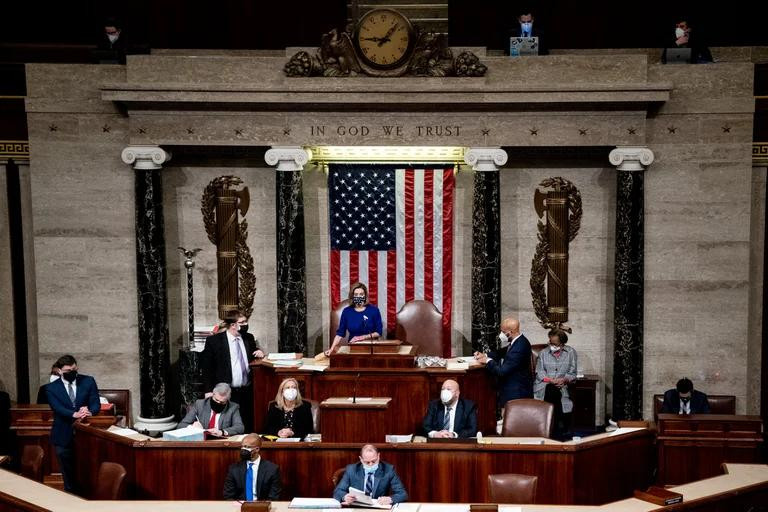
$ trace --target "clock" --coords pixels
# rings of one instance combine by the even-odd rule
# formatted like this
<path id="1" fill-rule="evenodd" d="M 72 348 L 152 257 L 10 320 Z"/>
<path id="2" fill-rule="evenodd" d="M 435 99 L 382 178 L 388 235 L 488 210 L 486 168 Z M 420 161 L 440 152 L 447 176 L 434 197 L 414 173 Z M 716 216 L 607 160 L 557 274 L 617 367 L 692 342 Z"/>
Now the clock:
<path id="1" fill-rule="evenodd" d="M 374 9 L 365 14 L 358 22 L 353 39 L 353 43 L 362 67 L 371 74 L 384 76 L 391 75 L 396 71 L 404 71 L 409 61 L 414 45 L 414 30 L 409 20 L 399 12 L 391 9 Z"/>

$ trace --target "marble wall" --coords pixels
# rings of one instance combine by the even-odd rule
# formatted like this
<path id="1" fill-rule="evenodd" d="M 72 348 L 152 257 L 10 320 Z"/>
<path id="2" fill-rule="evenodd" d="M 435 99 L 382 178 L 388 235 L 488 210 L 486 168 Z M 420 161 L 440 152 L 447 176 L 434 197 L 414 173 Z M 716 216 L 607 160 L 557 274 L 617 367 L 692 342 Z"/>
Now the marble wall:
<path id="1" fill-rule="evenodd" d="M 179 348 L 187 344 L 187 297 L 185 259 L 178 247 L 203 249 L 195 258 L 194 281 L 195 323 L 198 330 L 209 330 L 217 323 L 217 276 L 215 247 L 207 238 L 200 208 L 203 191 L 214 178 L 224 175 L 239 176 L 250 192 L 250 207 L 244 218 L 248 223 L 248 246 L 253 258 L 256 281 L 256 290 L 249 330 L 267 351 L 277 351 L 276 261 L 275 238 L 275 171 L 262 161 L 260 168 L 251 162 L 236 161 L 229 164 L 193 165 L 175 166 L 173 160 L 162 170 L 163 184 L 168 284 L 169 324 L 172 362 L 176 360 Z"/>
<path id="2" fill-rule="evenodd" d="M 569 344 L 577 351 L 579 373 L 599 375 L 602 383 L 610 385 L 612 360 L 611 345 L 613 334 L 613 280 L 615 196 L 616 171 L 608 164 L 606 151 L 603 167 L 592 159 L 575 158 L 556 162 L 541 160 L 516 161 L 513 157 L 501 173 L 502 317 L 519 315 L 522 331 L 532 343 L 547 343 L 547 330 L 541 326 L 533 311 L 530 284 L 531 264 L 537 242 L 537 217 L 533 200 L 535 190 L 545 178 L 559 176 L 569 180 L 580 190 L 583 203 L 583 214 L 580 231 L 569 247 L 569 324 L 573 329 L 573 334 L 569 336 Z M 597 414 L 600 421 L 605 411 L 605 397 L 599 385 Z"/>
<path id="3" fill-rule="evenodd" d="M 0 352 L 7 355 L 9 364 L 6 365 L 4 374 L 0 379 L 0 391 L 4 391 L 14 398 L 17 392 L 15 356 L 13 291 L 11 277 L 11 254 L 8 215 L 8 204 L 4 201 L 0 201 Z M 0 162 L 0 194 L 4 195 L 7 186 L 5 162 Z"/>
<path id="4" fill-rule="evenodd" d="M 125 145 L 127 121 L 114 106 L 99 101 L 97 83 L 125 78 L 122 66 L 54 65 L 27 65 L 27 103 L 30 146 L 31 199 L 33 216 L 34 264 L 36 287 L 27 291 L 36 297 L 40 379 L 46 381 L 52 363 L 62 354 L 69 353 L 75 356 L 83 373 L 93 375 L 101 388 L 131 388 L 134 413 L 138 413 L 138 358 L 133 169 L 121 161 L 120 154 Z"/>

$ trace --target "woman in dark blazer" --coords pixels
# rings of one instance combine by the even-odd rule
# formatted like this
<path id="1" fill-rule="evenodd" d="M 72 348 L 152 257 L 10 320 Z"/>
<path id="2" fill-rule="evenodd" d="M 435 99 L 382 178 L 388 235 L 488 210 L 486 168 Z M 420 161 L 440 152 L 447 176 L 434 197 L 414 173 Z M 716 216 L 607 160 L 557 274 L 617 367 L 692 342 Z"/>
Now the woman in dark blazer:
<path id="1" fill-rule="evenodd" d="M 298 382 L 291 377 L 282 381 L 278 389 L 274 402 L 270 403 L 265 422 L 264 433 L 284 438 L 295 437 L 302 439 L 308 434 L 313 433 L 313 423 L 310 403 L 302 400 L 298 387 Z"/>

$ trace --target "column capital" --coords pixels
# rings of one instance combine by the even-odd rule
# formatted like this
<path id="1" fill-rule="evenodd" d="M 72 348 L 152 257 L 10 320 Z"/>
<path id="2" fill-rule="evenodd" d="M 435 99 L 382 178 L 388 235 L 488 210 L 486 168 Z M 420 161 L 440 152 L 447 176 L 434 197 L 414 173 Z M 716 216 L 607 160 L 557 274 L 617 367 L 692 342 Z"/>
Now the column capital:
<path id="1" fill-rule="evenodd" d="M 646 147 L 636 146 L 618 146 L 609 153 L 609 160 L 612 165 L 616 166 L 618 171 L 644 171 L 654 160 L 654 155 L 652 151 Z"/>
<path id="2" fill-rule="evenodd" d="M 508 157 L 507 152 L 500 148 L 488 147 L 482 147 L 478 148 L 471 148 L 465 152 L 464 159 L 467 164 L 472 166 L 473 170 L 480 172 L 498 171 L 500 166 L 504 165 L 507 161 Z"/>
<path id="3" fill-rule="evenodd" d="M 122 152 L 121 157 L 124 163 L 131 165 L 138 170 L 144 170 L 161 169 L 163 164 L 171 160 L 171 154 L 158 146 L 136 146 L 127 146 Z"/>
<path id="4" fill-rule="evenodd" d="M 273 147 L 265 152 L 265 160 L 268 165 L 273 166 L 277 165 L 276 171 L 301 171 L 306 164 L 312 159 L 312 152 L 308 149 L 298 146 L 287 146 L 285 147 Z"/>

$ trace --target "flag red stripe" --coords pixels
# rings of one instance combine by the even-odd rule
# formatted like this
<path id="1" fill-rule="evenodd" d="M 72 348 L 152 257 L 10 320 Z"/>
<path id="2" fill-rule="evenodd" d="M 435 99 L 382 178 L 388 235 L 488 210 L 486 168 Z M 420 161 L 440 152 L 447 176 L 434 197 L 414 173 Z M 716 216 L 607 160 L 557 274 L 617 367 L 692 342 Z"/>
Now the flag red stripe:
<path id="1" fill-rule="evenodd" d="M 369 301 L 377 305 L 380 303 L 378 296 L 378 251 L 368 251 L 368 279 Z"/>
<path id="2" fill-rule="evenodd" d="M 415 236 L 415 227 L 414 223 L 415 213 L 414 186 L 414 172 L 411 167 L 405 170 L 404 192 L 405 244 L 405 303 L 414 300 L 414 283 L 415 279 L 414 272 L 415 246 L 414 248 Z"/>
<path id="3" fill-rule="evenodd" d="M 396 250 L 387 251 L 387 328 L 389 337 L 394 339 L 396 321 L 395 317 L 397 312 L 396 295 L 397 279 L 396 275 L 397 271 L 396 258 Z"/>
<path id="4" fill-rule="evenodd" d="M 450 357 L 451 353 L 451 323 L 452 301 L 452 247 L 453 239 L 452 235 L 453 231 L 453 202 L 454 180 L 453 169 L 448 168 L 443 171 L 443 270 L 443 310 L 443 357 Z"/>
<path id="5" fill-rule="evenodd" d="M 434 174 L 434 169 L 426 169 L 424 176 L 424 265 L 424 300 L 433 301 L 433 285 L 434 281 L 433 272 L 434 253 L 433 240 L 433 223 L 434 214 L 433 210 Z"/>
<path id="6" fill-rule="evenodd" d="M 359 281 L 359 251 L 350 251 L 349 260 L 349 274 L 350 284 L 355 283 Z"/>
<path id="7" fill-rule="evenodd" d="M 330 289 L 331 297 L 330 303 L 331 305 L 331 309 L 334 309 L 340 301 L 340 252 L 337 250 L 331 250 L 330 255 L 330 281 L 331 291 Z"/>

